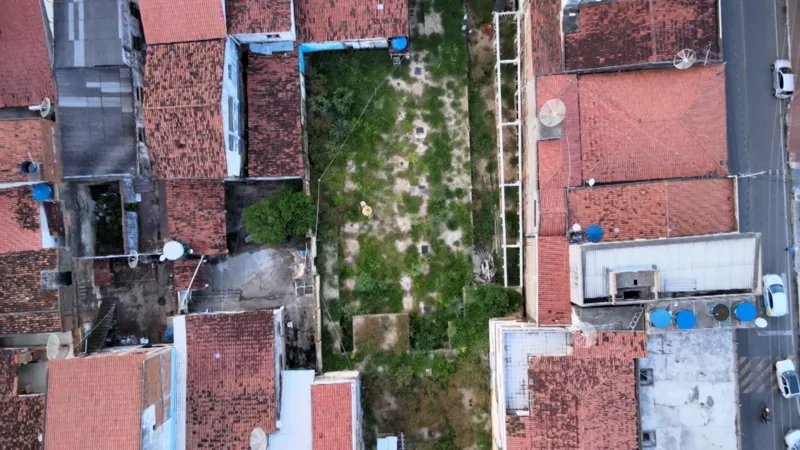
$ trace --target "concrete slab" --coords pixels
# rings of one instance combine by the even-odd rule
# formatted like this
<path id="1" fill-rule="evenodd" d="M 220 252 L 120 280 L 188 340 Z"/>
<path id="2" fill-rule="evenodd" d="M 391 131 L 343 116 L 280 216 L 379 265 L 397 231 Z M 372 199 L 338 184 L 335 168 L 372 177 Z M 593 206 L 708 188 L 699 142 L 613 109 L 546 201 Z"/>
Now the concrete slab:
<path id="1" fill-rule="evenodd" d="M 640 369 L 652 369 L 651 383 L 640 383 L 640 408 L 642 431 L 655 433 L 656 450 L 727 450 L 737 448 L 737 408 L 734 343 L 732 329 L 710 329 L 656 334 L 648 337 L 648 358 L 640 359 Z"/>

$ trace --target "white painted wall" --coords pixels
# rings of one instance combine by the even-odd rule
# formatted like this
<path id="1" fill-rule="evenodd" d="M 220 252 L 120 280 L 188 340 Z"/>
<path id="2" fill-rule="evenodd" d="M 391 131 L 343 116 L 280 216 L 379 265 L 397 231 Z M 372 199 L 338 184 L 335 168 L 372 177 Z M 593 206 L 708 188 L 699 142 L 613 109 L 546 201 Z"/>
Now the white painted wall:
<path id="1" fill-rule="evenodd" d="M 175 413 L 174 420 L 175 450 L 182 450 L 186 448 L 186 403 L 187 387 L 186 383 L 187 375 L 187 357 L 185 316 L 175 316 L 173 319 L 174 343 L 176 362 L 176 386 L 174 411 Z"/>
<path id="2" fill-rule="evenodd" d="M 225 141 L 227 171 L 228 177 L 240 177 L 242 172 L 243 160 L 245 154 L 244 142 L 242 138 L 245 124 L 244 105 L 244 94 L 241 62 L 236 44 L 233 38 L 228 37 L 226 41 L 222 86 L 222 113 Z"/>

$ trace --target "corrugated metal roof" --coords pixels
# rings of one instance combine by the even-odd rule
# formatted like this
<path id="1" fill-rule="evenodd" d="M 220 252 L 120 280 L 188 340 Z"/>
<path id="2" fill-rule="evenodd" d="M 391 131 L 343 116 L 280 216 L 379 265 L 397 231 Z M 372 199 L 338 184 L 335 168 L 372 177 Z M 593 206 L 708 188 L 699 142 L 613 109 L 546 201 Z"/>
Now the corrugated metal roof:
<path id="1" fill-rule="evenodd" d="M 398 438 L 394 436 L 390 436 L 388 437 L 378 438 L 377 443 L 377 450 L 398 450 Z"/>
<path id="2" fill-rule="evenodd" d="M 570 251 L 571 274 L 582 274 L 583 298 L 588 299 L 609 297 L 608 273 L 632 266 L 654 266 L 659 272 L 660 292 L 682 292 L 693 285 L 696 292 L 751 290 L 757 287 L 760 255 L 760 234 L 747 233 L 637 241 L 617 243 L 586 244 L 579 246 L 579 252 Z M 572 290 L 576 288 L 575 283 L 580 280 L 573 279 Z"/>
<path id="3" fill-rule="evenodd" d="M 312 419 L 311 386 L 314 382 L 315 376 L 313 370 L 285 370 L 281 372 L 282 384 L 280 419 L 280 430 L 268 436 L 269 450 L 280 450 L 285 449 L 312 450 Z"/>
<path id="4" fill-rule="evenodd" d="M 120 6 L 128 3 L 115 0 L 54 0 L 54 19 L 55 67 L 83 67 L 116 66 L 123 64 L 122 24 L 120 22 Z"/>
<path id="5" fill-rule="evenodd" d="M 126 174 L 136 174 L 137 159 L 136 146 L 136 126 L 134 114 L 132 76 L 130 68 L 114 68 L 56 69 L 56 78 L 59 91 L 58 105 L 61 140 L 63 173 L 64 177 L 79 176 L 94 176 Z"/>

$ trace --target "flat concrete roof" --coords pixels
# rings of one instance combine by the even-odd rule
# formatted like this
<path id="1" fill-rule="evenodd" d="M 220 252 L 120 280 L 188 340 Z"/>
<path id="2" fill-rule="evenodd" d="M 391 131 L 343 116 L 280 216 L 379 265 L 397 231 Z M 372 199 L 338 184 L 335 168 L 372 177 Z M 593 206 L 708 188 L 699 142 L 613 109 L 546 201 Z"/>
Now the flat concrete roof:
<path id="1" fill-rule="evenodd" d="M 641 428 L 643 432 L 655 432 L 656 450 L 728 450 L 737 448 L 737 403 L 734 342 L 732 329 L 707 329 L 684 332 L 679 331 L 649 335 L 647 340 L 648 358 L 640 359 L 640 369 L 652 369 L 652 385 L 640 385 L 640 402 Z"/>

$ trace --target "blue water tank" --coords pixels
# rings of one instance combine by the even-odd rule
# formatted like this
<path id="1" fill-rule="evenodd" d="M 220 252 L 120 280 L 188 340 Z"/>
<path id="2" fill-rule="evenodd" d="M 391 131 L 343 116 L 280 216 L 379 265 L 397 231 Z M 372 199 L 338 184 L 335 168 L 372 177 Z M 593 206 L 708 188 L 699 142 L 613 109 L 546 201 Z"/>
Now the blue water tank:
<path id="1" fill-rule="evenodd" d="M 683 329 L 691 329 L 695 327 L 696 321 L 696 316 L 693 311 L 687 310 L 683 310 L 678 312 L 675 316 L 675 322 L 678 328 Z"/>
<path id="2" fill-rule="evenodd" d="M 408 45 L 408 38 L 403 36 L 398 37 L 390 38 L 390 43 L 392 50 L 397 51 L 403 51 L 407 49 Z"/>
<path id="3" fill-rule="evenodd" d="M 53 196 L 53 191 L 52 187 L 48 184 L 43 183 L 41 184 L 37 184 L 33 186 L 32 190 L 33 196 L 36 201 L 43 201 L 50 200 Z"/>
<path id="4" fill-rule="evenodd" d="M 662 309 L 655 309 L 650 312 L 650 321 L 651 325 L 657 328 L 665 328 L 669 326 L 672 320 L 671 315 L 668 310 Z"/>
<path id="5" fill-rule="evenodd" d="M 739 320 L 743 322 L 748 322 L 754 320 L 757 314 L 756 307 L 751 303 L 746 302 L 742 302 L 734 307 L 734 314 L 737 318 Z"/>
<path id="6" fill-rule="evenodd" d="M 593 224 L 587 228 L 585 233 L 586 239 L 590 242 L 596 243 L 601 241 L 604 235 L 602 228 L 599 225 Z"/>

